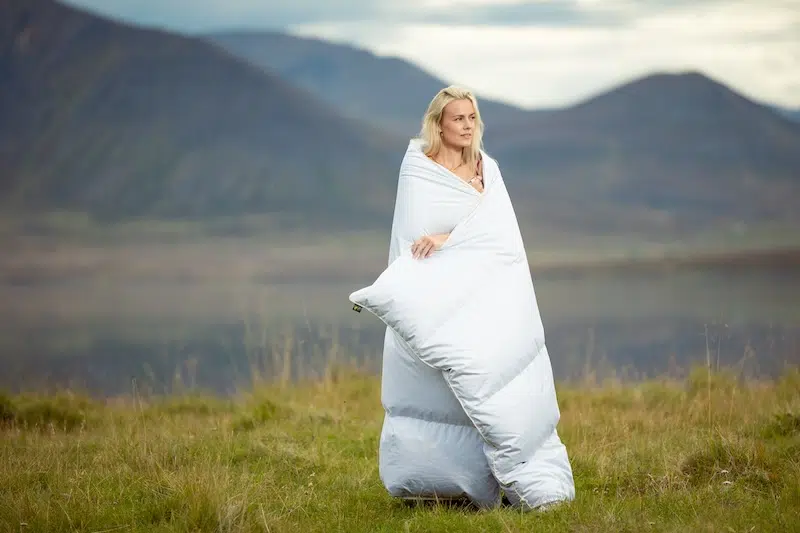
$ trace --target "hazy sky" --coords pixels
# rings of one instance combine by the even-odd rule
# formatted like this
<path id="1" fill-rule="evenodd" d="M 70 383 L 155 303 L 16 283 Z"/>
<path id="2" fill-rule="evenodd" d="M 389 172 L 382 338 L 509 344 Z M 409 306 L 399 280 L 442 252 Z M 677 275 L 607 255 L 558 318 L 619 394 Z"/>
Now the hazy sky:
<path id="1" fill-rule="evenodd" d="M 699 70 L 756 100 L 800 108 L 800 0 L 337 0 L 68 0 L 73 4 L 137 23 L 188 32 L 240 29 L 275 29 L 357 45 L 379 54 L 394 55 L 408 59 L 448 82 L 465 84 L 479 93 L 527 107 L 565 106 L 612 86 L 655 71 Z"/>

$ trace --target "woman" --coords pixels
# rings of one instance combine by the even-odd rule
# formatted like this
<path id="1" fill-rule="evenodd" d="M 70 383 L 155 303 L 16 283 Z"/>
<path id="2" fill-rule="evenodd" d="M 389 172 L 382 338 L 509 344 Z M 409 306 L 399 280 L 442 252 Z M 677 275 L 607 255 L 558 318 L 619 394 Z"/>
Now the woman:
<path id="1" fill-rule="evenodd" d="M 379 449 L 379 473 L 386 489 L 395 497 L 417 499 L 457 499 L 465 496 L 481 507 L 498 506 L 503 494 L 511 504 L 524 508 L 538 508 L 575 497 L 570 463 L 556 430 L 559 415 L 551 367 L 522 238 L 508 193 L 496 162 L 482 150 L 483 126 L 475 97 L 467 90 L 449 86 L 436 95 L 424 116 L 420 137 L 410 142 L 400 169 L 387 269 L 370 286 L 350 294 L 351 302 L 376 314 L 387 326 L 384 344 L 381 393 L 385 414 Z"/>
<path id="2" fill-rule="evenodd" d="M 425 155 L 463 180 L 479 192 L 483 192 L 484 187 L 481 166 L 481 157 L 483 126 L 479 113 L 477 101 L 471 92 L 453 87 L 441 90 L 430 104 L 423 120 L 421 136 L 425 143 Z M 447 239 L 448 233 L 421 236 L 412 244 L 412 253 L 415 258 L 426 258 L 441 247 Z"/>

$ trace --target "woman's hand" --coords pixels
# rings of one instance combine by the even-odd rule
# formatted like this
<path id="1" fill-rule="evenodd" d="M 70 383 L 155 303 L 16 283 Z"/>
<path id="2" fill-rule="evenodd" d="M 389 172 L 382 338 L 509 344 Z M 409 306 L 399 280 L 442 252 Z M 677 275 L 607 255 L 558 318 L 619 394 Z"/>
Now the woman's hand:
<path id="1" fill-rule="evenodd" d="M 415 259 L 429 257 L 434 251 L 439 250 L 449 236 L 449 232 L 444 234 L 438 234 L 423 236 L 411 245 L 412 255 Z"/>

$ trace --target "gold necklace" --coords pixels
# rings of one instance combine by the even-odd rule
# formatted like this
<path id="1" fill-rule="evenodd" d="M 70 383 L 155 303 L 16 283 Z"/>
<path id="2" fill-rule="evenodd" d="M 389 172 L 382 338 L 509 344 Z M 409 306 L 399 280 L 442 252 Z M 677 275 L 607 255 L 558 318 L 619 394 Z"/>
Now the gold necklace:
<path id="1" fill-rule="evenodd" d="M 447 169 L 451 172 L 453 172 L 458 168 L 462 166 L 463 166 L 464 162 L 463 161 L 456 166 L 452 168 L 448 167 L 448 166 L 438 161 L 434 158 L 430 156 L 429 157 L 431 160 Z"/>

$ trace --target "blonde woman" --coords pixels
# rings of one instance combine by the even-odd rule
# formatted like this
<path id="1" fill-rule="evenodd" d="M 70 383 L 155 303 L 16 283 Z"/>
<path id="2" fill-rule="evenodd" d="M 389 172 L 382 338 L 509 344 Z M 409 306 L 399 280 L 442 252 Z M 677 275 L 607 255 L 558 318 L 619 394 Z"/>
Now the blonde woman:
<path id="1" fill-rule="evenodd" d="M 437 164 L 445 168 L 480 193 L 484 187 L 481 164 L 481 158 L 483 127 L 476 98 L 470 91 L 454 87 L 449 87 L 439 92 L 430 104 L 423 120 L 421 135 L 425 148 L 424 154 Z M 415 258 L 427 258 L 447 240 L 449 233 L 440 233 L 432 235 L 424 235 L 413 243 L 412 252 Z"/>
<path id="2" fill-rule="evenodd" d="M 385 412 L 379 447 L 379 474 L 390 495 L 407 499 L 467 499 L 484 508 L 498 505 L 503 501 L 525 509 L 539 509 L 574 498 L 574 483 L 566 450 L 555 429 L 560 416 L 542 325 L 519 226 L 497 163 L 482 148 L 483 125 L 475 96 L 470 91 L 457 87 L 446 87 L 434 97 L 425 114 L 420 135 L 411 140 L 400 168 L 387 269 L 371 285 L 349 295 L 357 310 L 367 308 L 387 325 L 383 351 L 382 402 Z"/>

